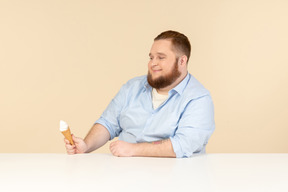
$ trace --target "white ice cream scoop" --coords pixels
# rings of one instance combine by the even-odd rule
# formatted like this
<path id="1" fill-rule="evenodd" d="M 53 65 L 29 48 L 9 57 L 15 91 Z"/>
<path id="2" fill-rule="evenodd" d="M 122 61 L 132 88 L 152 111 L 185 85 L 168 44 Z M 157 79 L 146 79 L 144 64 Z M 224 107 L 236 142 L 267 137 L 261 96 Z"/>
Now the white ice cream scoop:
<path id="1" fill-rule="evenodd" d="M 74 145 L 74 144 L 71 134 L 70 129 L 68 125 L 65 121 L 61 120 L 60 121 L 60 130 L 67 140 L 69 140 L 70 144 Z"/>

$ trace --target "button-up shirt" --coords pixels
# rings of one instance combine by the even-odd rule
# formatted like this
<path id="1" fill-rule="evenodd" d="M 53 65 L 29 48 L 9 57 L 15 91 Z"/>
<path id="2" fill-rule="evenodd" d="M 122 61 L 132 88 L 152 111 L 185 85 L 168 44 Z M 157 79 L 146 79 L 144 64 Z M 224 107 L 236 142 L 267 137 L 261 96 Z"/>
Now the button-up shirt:
<path id="1" fill-rule="evenodd" d="M 95 123 L 101 124 L 106 127 L 110 134 L 110 139 L 117 137 L 121 140 L 131 143 L 151 142 L 170 138 L 176 157 L 189 157 L 195 154 L 204 153 L 206 145 L 215 128 L 214 117 L 214 109 L 212 99 L 208 90 L 195 78 L 191 74 L 187 74 L 187 76 L 175 87 L 169 91 L 167 100 L 154 110 L 152 103 L 152 88 L 147 81 L 147 76 L 136 77 L 128 81 L 120 90 L 110 103 L 99 119 Z"/>

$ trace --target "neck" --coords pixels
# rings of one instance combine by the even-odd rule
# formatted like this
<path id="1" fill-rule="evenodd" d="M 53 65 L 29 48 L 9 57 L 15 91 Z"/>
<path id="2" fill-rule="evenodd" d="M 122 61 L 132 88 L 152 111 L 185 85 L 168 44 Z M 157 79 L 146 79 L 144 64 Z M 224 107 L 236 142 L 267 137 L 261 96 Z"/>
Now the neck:
<path id="1" fill-rule="evenodd" d="M 181 74 L 181 75 L 178 79 L 177 78 L 175 82 L 168 86 L 160 89 L 156 89 L 158 93 L 164 95 L 168 95 L 169 91 L 175 87 L 185 78 L 188 73 L 188 71 L 185 71 L 187 72 Z"/>

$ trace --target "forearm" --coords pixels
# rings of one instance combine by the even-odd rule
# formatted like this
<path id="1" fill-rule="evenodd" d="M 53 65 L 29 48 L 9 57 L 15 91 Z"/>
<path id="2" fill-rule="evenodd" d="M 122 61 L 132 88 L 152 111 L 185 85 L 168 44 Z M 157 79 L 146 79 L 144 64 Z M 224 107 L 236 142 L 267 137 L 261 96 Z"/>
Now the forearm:
<path id="1" fill-rule="evenodd" d="M 94 124 L 93 126 L 88 133 L 84 140 L 88 148 L 85 152 L 88 153 L 93 151 L 99 148 L 108 142 L 110 138 L 110 134 L 106 128 L 102 125 L 100 124 Z"/>
<path id="2" fill-rule="evenodd" d="M 176 155 L 174 152 L 172 144 L 170 139 L 165 139 L 167 140 L 162 140 L 150 143 L 138 143 L 134 145 L 133 150 L 133 156 L 138 156 L 157 157 L 176 157 Z"/>

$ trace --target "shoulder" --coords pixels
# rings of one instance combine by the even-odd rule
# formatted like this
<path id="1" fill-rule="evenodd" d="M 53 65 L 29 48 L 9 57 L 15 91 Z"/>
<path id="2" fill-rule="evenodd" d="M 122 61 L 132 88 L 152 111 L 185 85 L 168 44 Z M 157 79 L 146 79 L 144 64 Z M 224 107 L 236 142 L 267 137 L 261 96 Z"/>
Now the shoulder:
<path id="1" fill-rule="evenodd" d="M 187 83 L 187 85 L 183 93 L 183 94 L 191 100 L 202 97 L 207 96 L 211 97 L 210 96 L 210 92 L 205 88 L 201 82 L 197 80 L 194 76 L 190 74 L 190 77 Z"/>
<path id="2" fill-rule="evenodd" d="M 190 75 L 190 78 L 185 89 L 183 93 L 183 97 L 182 98 L 185 104 L 185 110 L 186 114 L 191 114 L 195 115 L 195 113 L 199 114 L 208 115 L 209 117 L 213 117 L 214 113 L 214 106 L 212 98 L 210 93 L 203 85 L 203 84 L 198 81 L 194 76 Z"/>
<path id="3" fill-rule="evenodd" d="M 138 76 L 140 77 L 136 77 L 129 80 L 124 84 L 122 85 L 115 98 L 130 98 L 134 95 L 136 95 L 143 90 L 145 86 L 145 82 L 147 82 L 146 77 L 147 76 Z"/>
<path id="4" fill-rule="evenodd" d="M 147 84 L 147 76 L 143 75 L 145 76 L 141 76 L 133 78 L 129 80 L 121 87 L 120 92 L 122 92 L 126 94 L 135 93 L 136 93 L 143 90 L 144 89 L 146 84 Z"/>
<path id="5" fill-rule="evenodd" d="M 123 86 L 127 88 L 129 88 L 140 87 L 138 88 L 144 87 L 147 81 L 147 77 L 148 76 L 145 75 L 141 76 L 135 77 L 127 81 Z"/>

